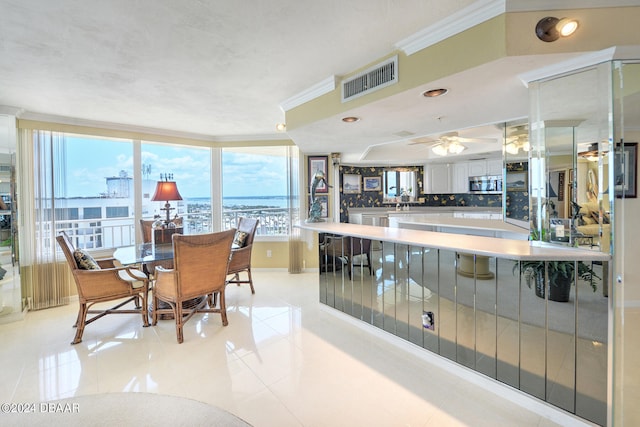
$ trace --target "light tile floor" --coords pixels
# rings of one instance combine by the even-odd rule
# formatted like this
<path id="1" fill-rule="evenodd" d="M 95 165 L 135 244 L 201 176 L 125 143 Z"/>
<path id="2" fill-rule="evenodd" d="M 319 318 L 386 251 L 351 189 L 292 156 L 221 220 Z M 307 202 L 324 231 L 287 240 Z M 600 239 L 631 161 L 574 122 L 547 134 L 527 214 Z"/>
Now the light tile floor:
<path id="1" fill-rule="evenodd" d="M 29 313 L 24 321 L 0 325 L 0 402 L 29 403 L 90 394 L 113 392 L 147 392 L 186 397 L 211 404 L 231 412 L 255 426 L 526 426 L 589 425 L 540 401 L 467 370 L 319 304 L 317 273 L 289 274 L 285 272 L 264 270 L 254 272 L 255 295 L 246 287 L 229 286 L 227 292 L 229 326 L 222 327 L 219 315 L 198 314 L 185 325 L 184 344 L 176 344 L 174 321 L 164 320 L 154 327 L 143 328 L 137 315 L 110 315 L 87 326 L 82 343 L 70 346 L 78 304 Z"/>

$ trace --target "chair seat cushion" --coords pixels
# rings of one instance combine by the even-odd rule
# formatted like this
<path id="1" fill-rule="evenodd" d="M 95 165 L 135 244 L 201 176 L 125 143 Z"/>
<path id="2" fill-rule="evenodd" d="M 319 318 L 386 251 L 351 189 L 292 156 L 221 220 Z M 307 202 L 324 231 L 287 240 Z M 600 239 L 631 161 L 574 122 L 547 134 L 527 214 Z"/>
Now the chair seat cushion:
<path id="1" fill-rule="evenodd" d="M 140 270 L 132 269 L 126 270 L 119 270 L 118 273 L 119 277 L 123 280 L 131 283 L 131 286 L 135 289 L 140 288 L 144 286 L 144 282 L 147 278 L 146 274 Z"/>
<path id="2" fill-rule="evenodd" d="M 79 249 L 75 249 L 73 255 L 75 259 L 79 269 L 88 270 L 99 270 L 100 267 L 93 257 L 83 249 L 77 248 Z"/>

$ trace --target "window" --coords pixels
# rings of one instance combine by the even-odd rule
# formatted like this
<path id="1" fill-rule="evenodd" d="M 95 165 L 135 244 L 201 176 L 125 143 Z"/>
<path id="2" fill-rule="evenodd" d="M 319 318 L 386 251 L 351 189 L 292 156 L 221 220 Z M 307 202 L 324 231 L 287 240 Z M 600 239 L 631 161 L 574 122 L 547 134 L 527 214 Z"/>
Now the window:
<path id="1" fill-rule="evenodd" d="M 44 247 L 55 248 L 51 243 L 59 231 L 66 231 L 77 248 L 107 248 L 133 244 L 133 219 L 128 216 L 133 210 L 132 175 L 133 142 L 129 141 L 43 131 L 33 131 L 34 156 L 35 186 L 34 191 L 35 229 L 39 231 Z"/>
<path id="2" fill-rule="evenodd" d="M 174 181 L 183 200 L 179 201 L 170 201 L 170 218 L 177 216 L 183 218 L 184 234 L 194 234 L 212 232 L 211 187 L 211 148 L 148 142 L 143 142 L 141 146 L 142 192 L 142 219 L 151 219 L 158 215 L 166 219 L 166 212 L 164 208 L 166 201 L 152 201 L 157 182 L 166 179 Z"/>
<path id="3" fill-rule="evenodd" d="M 239 217 L 245 216 L 259 219 L 260 224 L 256 235 L 285 236 L 289 234 L 292 222 L 298 219 L 298 209 L 297 186 L 291 184 L 297 179 L 297 148 L 286 146 L 273 146 L 271 147 L 242 147 L 224 148 L 222 152 L 222 181 L 223 229 L 228 229 L 236 226 Z"/>
<path id="4" fill-rule="evenodd" d="M 83 210 L 83 218 L 86 219 L 98 219 L 102 218 L 102 209 L 99 207 L 85 207 Z"/>
<path id="5" fill-rule="evenodd" d="M 298 219 L 296 186 L 291 183 L 297 180 L 297 148 L 292 146 L 248 147 L 217 149 L 190 145 L 108 138 L 43 131 L 33 131 L 34 150 L 40 154 L 35 159 L 34 167 L 39 173 L 34 206 L 41 211 L 36 220 L 38 230 L 46 231 L 46 247 L 56 247 L 50 244 L 60 231 L 67 231 L 76 247 L 102 249 L 133 245 L 136 240 L 137 218 L 151 219 L 157 216 L 166 217 L 165 201 L 152 201 L 158 180 L 171 180 L 176 182 L 182 200 L 170 201 L 170 218 L 181 217 L 185 234 L 205 233 L 233 227 L 240 216 L 258 217 L 260 221 L 259 235 L 288 236 L 293 221 Z M 221 170 L 212 161 L 214 150 L 219 150 L 223 164 Z M 212 175 L 223 177 L 219 189 L 212 188 Z M 211 202 L 214 197 L 223 199 L 223 203 Z M 141 177 L 141 182 L 134 181 L 136 176 Z"/>
<path id="6" fill-rule="evenodd" d="M 128 217 L 129 211 L 128 207 L 126 206 L 117 206 L 113 207 L 107 206 L 106 209 L 106 217 L 109 218 L 124 218 Z"/>

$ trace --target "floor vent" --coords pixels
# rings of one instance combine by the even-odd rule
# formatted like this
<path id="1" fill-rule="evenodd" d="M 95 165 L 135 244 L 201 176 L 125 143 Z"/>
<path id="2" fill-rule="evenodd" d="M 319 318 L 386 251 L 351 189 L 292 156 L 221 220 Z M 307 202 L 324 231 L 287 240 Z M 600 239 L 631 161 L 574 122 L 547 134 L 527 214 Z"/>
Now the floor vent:
<path id="1" fill-rule="evenodd" d="M 369 69 L 349 79 L 342 82 L 342 102 L 345 102 L 380 89 L 395 83 L 398 81 L 398 57 L 394 56 L 388 60 Z"/>

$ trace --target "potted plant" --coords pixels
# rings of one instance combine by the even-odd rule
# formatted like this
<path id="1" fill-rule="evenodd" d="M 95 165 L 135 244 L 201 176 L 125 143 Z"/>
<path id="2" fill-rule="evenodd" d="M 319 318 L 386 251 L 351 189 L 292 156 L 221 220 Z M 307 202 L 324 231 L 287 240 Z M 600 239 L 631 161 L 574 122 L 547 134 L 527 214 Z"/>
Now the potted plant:
<path id="1" fill-rule="evenodd" d="M 409 202 L 410 200 L 410 194 L 411 196 L 412 188 L 410 187 L 408 188 L 401 188 L 401 201 L 404 202 Z"/>
<path id="2" fill-rule="evenodd" d="M 545 298 L 545 275 L 544 266 L 547 265 L 549 281 L 549 299 L 553 301 L 562 302 L 568 302 L 571 286 L 575 279 L 575 265 L 574 261 L 521 261 L 520 263 L 516 263 L 513 268 L 514 275 L 520 264 L 521 272 L 525 277 L 529 289 L 531 286 L 531 281 L 535 282 L 535 292 L 538 297 Z M 589 281 L 593 291 L 595 292 L 597 287 L 593 279 L 601 279 L 591 267 L 582 261 L 577 261 L 578 279 Z"/>

